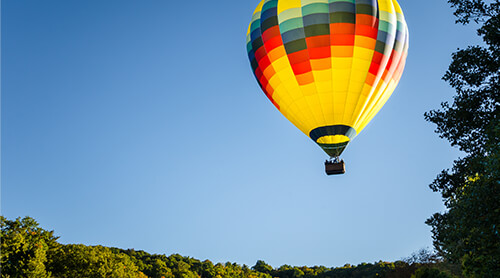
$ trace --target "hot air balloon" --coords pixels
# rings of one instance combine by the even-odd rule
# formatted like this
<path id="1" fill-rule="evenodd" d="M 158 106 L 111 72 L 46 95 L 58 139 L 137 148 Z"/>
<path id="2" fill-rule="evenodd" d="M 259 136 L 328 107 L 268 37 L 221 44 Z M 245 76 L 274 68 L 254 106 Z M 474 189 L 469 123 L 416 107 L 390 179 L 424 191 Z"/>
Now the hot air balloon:
<path id="1" fill-rule="evenodd" d="M 262 0 L 256 8 L 247 32 L 247 51 L 253 72 L 260 86 L 267 97 L 282 114 L 298 128 L 320 146 L 331 158 L 325 162 L 327 174 L 337 174 L 345 172 L 343 162 L 338 159 L 346 147 L 365 127 L 386 102 L 395 89 L 402 75 L 407 55 L 409 39 L 407 27 L 402 10 L 396 0 Z"/>

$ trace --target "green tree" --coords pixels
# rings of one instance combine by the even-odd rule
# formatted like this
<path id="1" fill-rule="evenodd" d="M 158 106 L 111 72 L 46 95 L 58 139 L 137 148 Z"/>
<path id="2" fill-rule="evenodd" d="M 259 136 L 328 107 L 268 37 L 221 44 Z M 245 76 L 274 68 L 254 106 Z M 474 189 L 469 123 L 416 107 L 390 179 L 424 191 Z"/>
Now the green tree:
<path id="1" fill-rule="evenodd" d="M 45 266 L 47 259 L 47 253 L 49 248 L 56 249 L 58 245 L 57 240 L 52 231 L 47 231 L 39 227 L 39 225 L 34 219 L 29 217 L 19 218 L 13 221 L 9 220 L 0 215 L 1 237 L 1 251 L 0 255 L 1 273 L 1 277 L 29 277 L 38 278 L 51 277 Z"/>
<path id="2" fill-rule="evenodd" d="M 262 273 L 271 274 L 272 270 L 273 272 L 273 267 L 269 265 L 263 261 L 262 260 L 258 260 L 254 266 L 251 268 L 254 270 Z"/>
<path id="3" fill-rule="evenodd" d="M 432 227 L 434 245 L 439 254 L 452 262 L 461 264 L 465 275 L 472 277 L 500 277 L 500 182 L 500 124 L 499 120 L 500 90 L 500 0 L 447 0 L 455 10 L 457 23 L 468 24 L 472 21 L 480 25 L 477 33 L 483 40 L 483 44 L 460 50 L 452 55 L 453 60 L 443 78 L 457 91 L 452 103 L 442 103 L 442 109 L 431 111 L 425 114 L 427 120 L 437 125 L 437 133 L 466 154 L 463 158 L 456 160 L 451 170 L 443 170 L 429 187 L 434 191 L 440 192 L 447 208 L 446 212 L 434 214 L 426 223 Z"/>
<path id="4" fill-rule="evenodd" d="M 428 268 L 424 267 L 426 268 L 419 268 L 412 276 L 411 274 L 411 278 L 451 278 L 456 277 L 447 273 L 435 268 Z"/>
<path id="5" fill-rule="evenodd" d="M 68 277 L 95 278 L 99 277 L 108 278 L 120 278 L 145 277 L 145 275 L 138 271 L 138 268 L 127 255 L 113 253 L 110 248 L 99 246 L 87 246 L 79 244 L 77 245 L 70 244 L 68 245 L 63 245 L 53 253 L 53 260 L 49 267 L 55 277 Z"/>

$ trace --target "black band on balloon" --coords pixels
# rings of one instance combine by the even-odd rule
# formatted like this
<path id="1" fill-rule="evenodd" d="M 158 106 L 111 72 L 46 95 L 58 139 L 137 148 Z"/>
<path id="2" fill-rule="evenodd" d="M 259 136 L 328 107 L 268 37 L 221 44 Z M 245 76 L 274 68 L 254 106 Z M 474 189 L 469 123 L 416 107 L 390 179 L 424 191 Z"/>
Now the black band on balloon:
<path id="1" fill-rule="evenodd" d="M 318 127 L 310 132 L 309 137 L 316 142 L 320 138 L 325 136 L 342 135 L 346 136 L 351 140 L 355 137 L 357 133 L 355 129 L 349 126 L 343 125 L 334 125 L 330 126 Z"/>

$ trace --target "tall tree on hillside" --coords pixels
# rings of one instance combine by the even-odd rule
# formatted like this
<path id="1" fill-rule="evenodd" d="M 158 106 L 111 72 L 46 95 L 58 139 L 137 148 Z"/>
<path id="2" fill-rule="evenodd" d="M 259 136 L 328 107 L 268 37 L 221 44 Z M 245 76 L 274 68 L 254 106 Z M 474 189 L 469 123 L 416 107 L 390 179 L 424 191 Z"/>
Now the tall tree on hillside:
<path id="1" fill-rule="evenodd" d="M 39 227 L 39 225 L 33 218 L 27 217 L 14 220 L 9 220 L 0 215 L 1 239 L 1 250 L 0 255 L 1 273 L 1 277 L 35 277 L 42 278 L 51 276 L 45 266 L 47 260 L 47 253 L 49 249 L 56 250 L 58 245 L 57 239 L 54 235 L 53 231 L 47 231 Z"/>
<path id="2" fill-rule="evenodd" d="M 447 210 L 433 215 L 426 223 L 432 227 L 434 245 L 440 254 L 451 261 L 462 264 L 465 275 L 472 277 L 500 277 L 500 124 L 499 119 L 500 89 L 500 0 L 447 0 L 455 10 L 457 23 L 468 24 L 472 21 L 480 26 L 476 33 L 484 40 L 481 46 L 470 46 L 454 53 L 452 62 L 443 78 L 457 91 L 452 103 L 442 103 L 442 109 L 428 112 L 425 116 L 427 120 L 437 125 L 437 133 L 465 153 L 465 157 L 455 161 L 452 169 L 442 171 L 430 186 L 433 191 L 441 193 Z"/>

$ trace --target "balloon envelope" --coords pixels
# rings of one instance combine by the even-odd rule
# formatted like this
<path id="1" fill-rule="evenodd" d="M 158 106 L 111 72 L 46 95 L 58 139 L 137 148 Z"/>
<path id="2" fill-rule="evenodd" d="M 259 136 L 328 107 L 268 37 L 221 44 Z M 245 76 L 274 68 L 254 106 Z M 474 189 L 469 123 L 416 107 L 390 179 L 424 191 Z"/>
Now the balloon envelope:
<path id="1" fill-rule="evenodd" d="M 247 34 L 247 51 L 254 74 L 266 96 L 285 117 L 320 146 L 330 156 L 339 156 L 351 140 L 358 135 L 385 103 L 393 92 L 402 75 L 408 50 L 408 31 L 402 10 L 396 0 L 262 0 L 255 10 Z"/>

